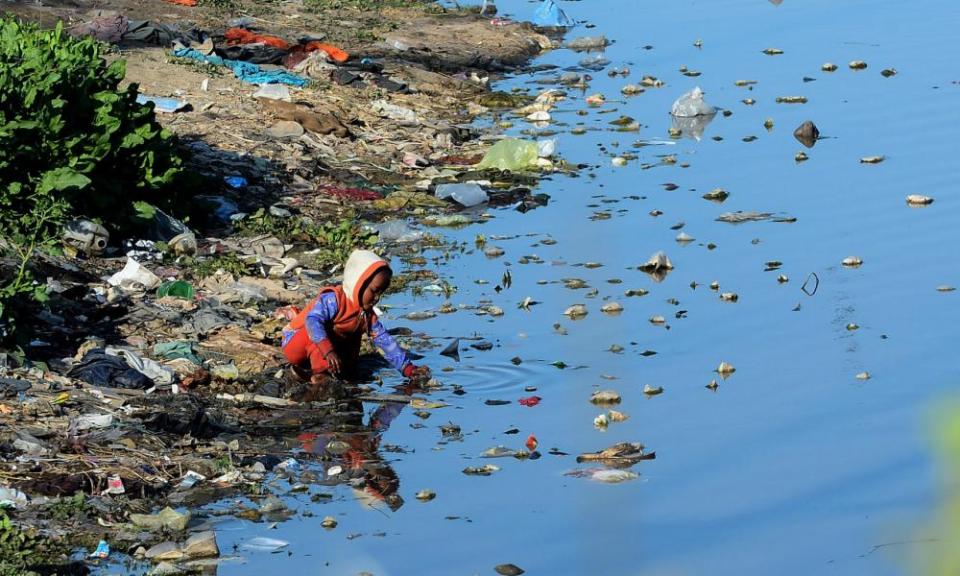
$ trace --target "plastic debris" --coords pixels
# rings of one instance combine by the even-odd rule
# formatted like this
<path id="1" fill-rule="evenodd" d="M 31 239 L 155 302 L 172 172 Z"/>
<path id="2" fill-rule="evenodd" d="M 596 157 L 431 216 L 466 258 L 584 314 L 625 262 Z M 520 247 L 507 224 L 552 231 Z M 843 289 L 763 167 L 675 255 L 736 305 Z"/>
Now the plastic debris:
<path id="1" fill-rule="evenodd" d="M 195 293 L 193 287 L 186 281 L 170 281 L 162 283 L 156 290 L 156 296 L 159 298 L 168 297 L 175 297 L 188 300 L 193 300 Z"/>
<path id="2" fill-rule="evenodd" d="M 128 258 L 125 267 L 108 279 L 108 283 L 112 286 L 120 287 L 132 291 L 141 291 L 154 288 L 161 283 L 160 279 L 148 269 L 132 258 Z"/>
<path id="3" fill-rule="evenodd" d="M 9 508 L 14 508 L 26 505 L 29 501 L 27 495 L 21 491 L 15 488 L 0 486 L 0 509 Z"/>
<path id="4" fill-rule="evenodd" d="M 175 113 L 189 108 L 190 104 L 185 100 L 173 98 L 150 96 L 142 94 L 138 94 L 136 101 L 142 105 L 153 104 L 155 111 L 163 113 Z"/>
<path id="5" fill-rule="evenodd" d="M 523 398 L 519 399 L 518 402 L 520 405 L 528 407 L 533 407 L 539 404 L 542 398 L 538 396 L 529 396 L 531 397 Z"/>
<path id="6" fill-rule="evenodd" d="M 262 98 L 264 99 L 279 100 L 287 102 L 291 102 L 292 100 L 290 91 L 287 85 L 281 84 L 266 84 L 259 87 L 259 88 L 253 95 L 253 97 L 258 99 Z"/>
<path id="7" fill-rule="evenodd" d="M 105 540 L 100 540 L 96 548 L 89 556 L 90 558 L 105 559 L 109 557 L 110 553 L 110 548 L 108 544 Z"/>
<path id="8" fill-rule="evenodd" d="M 573 27 L 575 24 L 557 4 L 555 0 L 544 0 L 534 12 L 533 23 L 539 26 L 548 27 Z"/>
<path id="9" fill-rule="evenodd" d="M 110 427 L 113 423 L 113 415 L 109 414 L 86 414 L 79 416 L 76 420 L 76 426 L 78 430 L 85 430 L 93 428 L 105 428 Z"/>
<path id="10" fill-rule="evenodd" d="M 537 142 L 528 140 L 506 139 L 498 142 L 489 149 L 477 167 L 481 169 L 488 168 L 496 168 L 502 170 L 519 171 L 528 169 L 535 165 L 540 156 Z"/>
<path id="11" fill-rule="evenodd" d="M 190 470 L 183 477 L 179 485 L 180 488 L 191 488 L 200 482 L 205 481 L 207 477 L 194 471 Z"/>
<path id="12" fill-rule="evenodd" d="M 240 548 L 245 550 L 261 552 L 273 552 L 289 546 L 289 542 L 282 540 L 264 537 L 255 537 L 240 545 Z"/>
<path id="13" fill-rule="evenodd" d="M 707 104 L 704 100 L 702 89 L 698 86 L 690 91 L 680 96 L 673 104 L 671 108 L 671 115 L 678 117 L 691 117 L 712 115 L 716 113 L 716 108 Z"/>
<path id="14" fill-rule="evenodd" d="M 413 228 L 410 223 L 404 220 L 392 220 L 381 223 L 370 225 L 371 229 L 375 230 L 378 234 L 380 241 L 387 242 L 405 243 L 414 242 L 421 240 L 426 236 L 426 232 L 419 230 Z"/>
<path id="15" fill-rule="evenodd" d="M 112 475 L 107 478 L 108 487 L 103 492 L 103 494 L 116 495 L 125 494 L 125 488 L 122 479 L 119 475 Z"/>
<path id="16" fill-rule="evenodd" d="M 441 184 L 436 187 L 435 193 L 436 197 L 442 199 L 451 198 L 464 207 L 470 207 L 478 205 L 488 201 L 489 197 L 485 190 L 479 184 L 472 182 L 465 183 Z"/>
<path id="17" fill-rule="evenodd" d="M 414 123 L 418 123 L 418 116 L 416 112 L 412 110 L 389 102 L 383 99 L 372 102 L 371 109 L 376 113 L 383 117 L 405 122 Z"/>
<path id="18" fill-rule="evenodd" d="M 65 245 L 69 246 L 83 254 L 94 256 L 102 254 L 108 244 L 110 235 L 106 228 L 95 222 L 83 219 L 77 219 L 68 223 L 65 227 L 62 239 Z"/>

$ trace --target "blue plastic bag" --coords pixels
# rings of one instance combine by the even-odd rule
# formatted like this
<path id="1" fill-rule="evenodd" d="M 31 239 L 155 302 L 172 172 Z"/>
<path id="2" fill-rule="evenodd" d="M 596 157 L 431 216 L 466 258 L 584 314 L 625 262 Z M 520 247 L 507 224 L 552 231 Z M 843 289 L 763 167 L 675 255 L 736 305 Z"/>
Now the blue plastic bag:
<path id="1" fill-rule="evenodd" d="M 89 555 L 90 559 L 91 558 L 105 559 L 109 557 L 110 553 L 110 548 L 107 542 L 103 540 L 100 540 L 97 547 L 94 552 Z"/>
<path id="2" fill-rule="evenodd" d="M 576 24 L 567 16 L 562 9 L 557 6 L 555 0 L 543 0 L 542 4 L 538 7 L 534 14 L 534 24 L 545 27 L 571 27 Z"/>

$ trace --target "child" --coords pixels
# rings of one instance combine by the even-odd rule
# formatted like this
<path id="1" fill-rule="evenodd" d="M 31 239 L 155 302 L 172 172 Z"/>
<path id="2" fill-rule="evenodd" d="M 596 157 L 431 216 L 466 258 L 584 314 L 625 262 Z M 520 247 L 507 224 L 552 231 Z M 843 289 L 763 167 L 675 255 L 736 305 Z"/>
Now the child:
<path id="1" fill-rule="evenodd" d="M 323 383 L 326 374 L 338 377 L 352 374 L 358 361 L 362 334 L 369 334 L 374 344 L 382 350 L 389 363 L 407 378 L 430 376 L 428 367 L 415 367 L 409 360 L 406 353 L 387 332 L 374 312 L 374 307 L 390 284 L 392 272 L 387 262 L 372 252 L 363 250 L 354 250 L 345 264 L 342 286 L 325 287 L 283 330 L 282 349 L 287 360 L 297 368 L 309 369 L 312 375 L 311 383 Z"/>

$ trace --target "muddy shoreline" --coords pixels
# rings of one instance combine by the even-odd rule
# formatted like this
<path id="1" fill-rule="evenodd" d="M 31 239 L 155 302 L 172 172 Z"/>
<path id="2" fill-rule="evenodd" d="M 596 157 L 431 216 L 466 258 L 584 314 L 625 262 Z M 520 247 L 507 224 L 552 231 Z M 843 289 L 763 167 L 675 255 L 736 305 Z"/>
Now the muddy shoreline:
<path id="1" fill-rule="evenodd" d="M 517 172 L 475 167 L 496 139 L 496 130 L 474 128 L 474 120 L 531 103 L 532 96 L 491 95 L 489 85 L 558 42 L 526 25 L 463 12 L 440 12 L 420 6 L 379 10 L 372 16 L 363 9 L 297 11 L 289 6 L 267 19 L 255 3 L 232 4 L 232 10 L 117 0 L 96 5 L 119 15 L 222 33 L 226 20 L 240 16 L 259 33 L 294 38 L 323 32 L 324 40 L 351 52 L 351 62 L 378 62 L 378 68 L 329 68 L 285 99 L 254 98 L 258 89 L 213 66 L 197 66 L 171 55 L 169 46 L 119 45 L 116 56 L 127 61 L 127 79 L 145 94 L 187 101 L 187 109 L 157 116 L 192 152 L 190 170 L 222 185 L 208 194 L 234 213 L 195 225 L 197 248 L 183 255 L 162 242 L 115 241 L 104 254 L 45 256 L 35 264 L 40 277 L 49 278 L 51 301 L 36 321 L 34 345 L 23 356 L 5 354 L 0 403 L 0 497 L 17 529 L 35 539 L 39 572 L 63 571 L 72 550 L 92 551 L 104 540 L 114 553 L 179 564 L 178 570 L 212 569 L 210 548 L 183 543 L 190 534 L 204 533 L 204 513 L 172 526 L 141 518 L 167 506 L 187 510 L 242 494 L 260 507 L 234 507 L 228 514 L 259 521 L 280 521 L 292 514 L 272 495 L 280 486 L 289 491 L 347 483 L 359 490 L 369 489 L 390 505 L 402 505 L 379 451 L 379 430 L 363 423 L 361 399 L 431 410 L 430 391 L 446 388 L 438 379 L 413 383 L 377 372 L 386 365 L 370 346 L 361 383 L 342 383 L 319 390 L 306 385 L 284 366 L 278 347 L 285 307 L 302 305 L 319 287 L 337 281 L 339 268 L 331 254 L 317 255 L 304 228 L 319 223 L 365 223 L 363 235 L 350 238 L 360 245 L 375 245 L 401 267 L 394 290 L 416 290 L 439 283 L 428 261 L 455 247 L 442 241 L 442 226 L 469 224 L 458 204 L 433 197 L 436 184 L 479 179 L 489 182 L 489 206 L 534 209 L 547 201 L 534 193 L 539 175 L 564 168 L 562 161 L 543 158 Z M 137 390 L 77 377 L 76 367 L 116 348 L 160 365 L 171 380 Z M 111 285 L 103 280 L 123 267 L 130 251 L 162 281 L 190 285 L 189 295 L 159 296 L 153 291 Z M 68 28 L 106 14 L 55 4 L 44 7 L 13 6 L 13 15 L 49 26 L 61 19 Z M 340 474 L 321 478 L 288 459 L 295 448 L 299 459 L 339 460 L 349 453 L 351 463 Z M 400 342 L 412 351 L 447 347 L 450 343 L 395 323 Z M 373 227 L 384 222 L 399 222 L 404 234 L 375 235 Z M 270 130 L 291 120 L 302 128 L 289 137 Z M 88 569 L 82 560 L 68 568 L 79 574 Z"/>

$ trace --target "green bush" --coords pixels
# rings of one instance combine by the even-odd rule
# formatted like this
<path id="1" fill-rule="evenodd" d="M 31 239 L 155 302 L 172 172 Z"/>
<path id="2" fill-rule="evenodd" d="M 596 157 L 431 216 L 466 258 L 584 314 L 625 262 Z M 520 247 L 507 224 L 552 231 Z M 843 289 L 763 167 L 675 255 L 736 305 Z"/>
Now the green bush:
<path id="1" fill-rule="evenodd" d="M 133 84 L 121 89 L 126 64 L 120 60 L 108 65 L 102 56 L 103 45 L 91 39 L 76 39 L 64 34 L 61 24 L 51 31 L 7 18 L 0 19 L 0 236 L 18 261 L 17 272 L 0 287 L 0 322 L 8 319 L 3 310 L 13 297 L 40 294 L 32 284 L 26 264 L 34 250 L 52 246 L 67 215 L 84 215 L 122 226 L 134 201 L 142 200 L 166 207 L 174 199 L 160 191 L 180 174 L 183 162 L 174 137 L 156 122 L 153 108 L 136 103 L 138 86 Z"/>
<path id="2" fill-rule="evenodd" d="M 91 39 L 75 39 L 64 34 L 60 25 L 55 30 L 43 30 L 7 19 L 0 22 L 0 195 L 3 221 L 30 213 L 33 204 L 47 196 L 67 202 L 75 212 L 95 217 L 115 214 L 120 207 L 135 200 L 156 201 L 156 190 L 172 181 L 182 168 L 174 137 L 156 122 L 152 107 L 137 104 L 137 84 L 118 88 L 125 75 L 125 63 L 121 59 L 108 65 L 102 57 L 102 45 Z"/>

